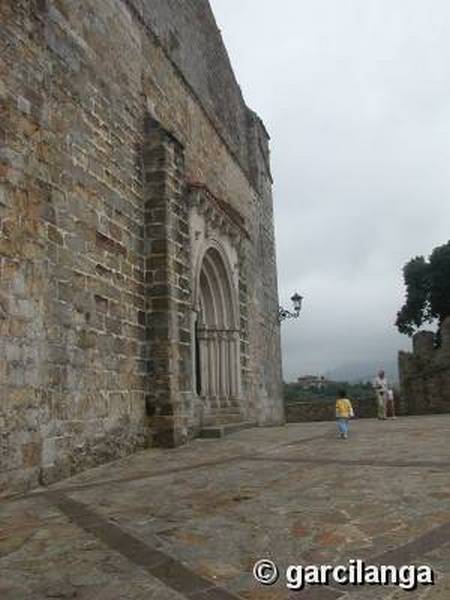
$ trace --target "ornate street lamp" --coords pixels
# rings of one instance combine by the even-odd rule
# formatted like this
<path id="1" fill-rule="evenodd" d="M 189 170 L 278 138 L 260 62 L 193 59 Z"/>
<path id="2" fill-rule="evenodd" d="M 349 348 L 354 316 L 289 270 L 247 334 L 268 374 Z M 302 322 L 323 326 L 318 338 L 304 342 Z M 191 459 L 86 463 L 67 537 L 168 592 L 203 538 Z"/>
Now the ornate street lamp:
<path id="1" fill-rule="evenodd" d="M 278 319 L 280 323 L 287 319 L 299 318 L 302 306 L 303 297 L 296 292 L 291 298 L 293 304 L 294 310 L 293 312 L 286 309 L 280 306 L 278 310 Z"/>

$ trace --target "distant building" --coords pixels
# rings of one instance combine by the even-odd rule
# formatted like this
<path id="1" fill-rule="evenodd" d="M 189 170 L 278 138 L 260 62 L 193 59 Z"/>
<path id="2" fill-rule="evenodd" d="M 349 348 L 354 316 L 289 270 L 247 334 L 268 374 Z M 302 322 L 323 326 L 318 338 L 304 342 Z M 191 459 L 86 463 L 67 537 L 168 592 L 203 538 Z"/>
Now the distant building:
<path id="1" fill-rule="evenodd" d="M 330 384 L 334 383 L 323 376 L 313 375 L 306 375 L 298 378 L 297 381 L 300 385 L 302 389 L 321 389 L 326 386 Z"/>

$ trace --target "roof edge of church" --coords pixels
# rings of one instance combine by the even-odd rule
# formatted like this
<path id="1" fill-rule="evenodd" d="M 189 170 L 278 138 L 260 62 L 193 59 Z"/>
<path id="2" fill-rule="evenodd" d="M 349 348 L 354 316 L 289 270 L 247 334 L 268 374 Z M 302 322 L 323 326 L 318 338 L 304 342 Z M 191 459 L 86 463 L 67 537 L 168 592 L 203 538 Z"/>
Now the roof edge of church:
<path id="1" fill-rule="evenodd" d="M 192 93 L 220 137 L 246 176 L 253 188 L 258 189 L 258 183 L 252 167 L 256 154 L 261 154 L 263 164 L 269 178 L 272 180 L 268 158 L 268 145 L 270 136 L 264 123 L 260 116 L 246 104 L 242 91 L 234 72 L 220 29 L 208 0 L 142 0 L 121 0 L 161 48 Z M 186 50 L 191 31 L 198 31 L 198 44 L 190 47 L 191 53 Z M 256 127 L 264 136 L 263 143 L 267 148 L 261 148 L 261 137 L 250 135 L 250 127 Z M 250 142 L 254 137 L 259 138 L 258 144 Z M 176 19 L 180 20 L 180 26 Z"/>

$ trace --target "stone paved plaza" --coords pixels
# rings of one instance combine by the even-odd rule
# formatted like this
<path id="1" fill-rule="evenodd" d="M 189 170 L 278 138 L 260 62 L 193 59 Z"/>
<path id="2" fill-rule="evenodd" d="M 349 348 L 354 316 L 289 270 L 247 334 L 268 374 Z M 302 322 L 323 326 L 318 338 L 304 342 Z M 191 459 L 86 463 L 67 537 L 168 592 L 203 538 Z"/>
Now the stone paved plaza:
<path id="1" fill-rule="evenodd" d="M 450 415 L 400 418 L 395 421 L 358 420 L 353 423 L 349 441 L 337 440 L 334 423 L 295 424 L 284 427 L 244 431 L 220 440 L 198 440 L 185 447 L 172 450 L 151 449 L 98 468 L 23 497 L 4 499 L 0 505 L 0 599 L 21 600 L 48 598 L 159 600 L 223 600 L 235 598 L 270 600 L 293 598 L 325 600 L 425 598 L 429 600 L 450 599 Z M 339 564 L 355 557 L 383 564 L 430 564 L 436 573 L 436 584 L 410 593 L 394 587 L 314 588 L 301 592 L 288 591 L 282 579 L 272 587 L 262 587 L 252 580 L 252 564 L 259 558 L 272 558 L 282 571 L 290 564 Z"/>

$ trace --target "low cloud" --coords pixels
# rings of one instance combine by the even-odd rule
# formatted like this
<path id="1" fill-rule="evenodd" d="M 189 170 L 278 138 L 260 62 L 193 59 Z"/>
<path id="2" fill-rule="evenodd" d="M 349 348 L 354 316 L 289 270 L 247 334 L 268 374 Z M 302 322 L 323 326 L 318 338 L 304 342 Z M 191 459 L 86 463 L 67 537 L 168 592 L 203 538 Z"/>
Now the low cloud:
<path id="1" fill-rule="evenodd" d="M 316 0 L 285 0 L 279 5 L 270 0 L 212 0 L 212 5 L 247 103 L 261 115 L 271 133 L 280 293 L 282 303 L 288 307 L 293 290 L 305 296 L 304 311 L 300 320 L 283 323 L 284 375 L 288 381 L 305 372 L 325 372 L 341 365 L 366 361 L 377 365 L 395 360 L 398 349 L 410 347 L 410 341 L 396 332 L 393 323 L 403 298 L 401 266 L 415 254 L 428 255 L 434 247 L 450 239 L 450 179 L 447 172 L 450 161 L 450 77 L 447 64 L 450 53 L 450 5 L 444 1 L 390 0 Z"/>

